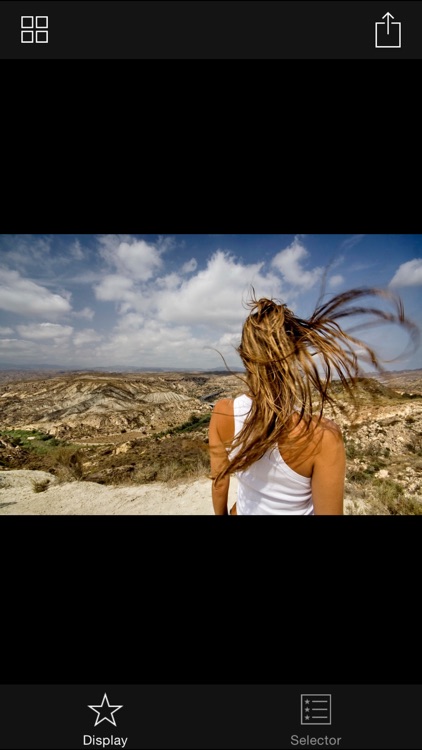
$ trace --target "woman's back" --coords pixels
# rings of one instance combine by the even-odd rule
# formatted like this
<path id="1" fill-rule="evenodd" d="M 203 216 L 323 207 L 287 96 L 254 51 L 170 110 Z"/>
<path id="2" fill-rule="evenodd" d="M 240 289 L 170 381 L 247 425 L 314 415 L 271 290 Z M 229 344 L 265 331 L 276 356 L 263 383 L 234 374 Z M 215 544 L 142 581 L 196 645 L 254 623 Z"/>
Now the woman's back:
<path id="1" fill-rule="evenodd" d="M 308 319 L 295 316 L 287 306 L 266 298 L 254 299 L 249 303 L 251 310 L 243 326 L 240 344 L 236 349 L 245 368 L 246 395 L 234 399 L 223 399 L 215 405 L 210 423 L 209 436 L 213 503 L 216 514 L 227 514 L 227 502 L 230 474 L 236 474 L 238 479 L 238 514 L 342 514 L 345 476 L 345 448 L 339 427 L 322 415 L 327 405 L 335 406 L 337 399 L 331 386 L 334 375 L 346 394 L 353 396 L 360 370 L 360 360 L 380 369 L 376 354 L 370 346 L 341 328 L 336 319 L 367 313 L 380 322 L 397 323 L 407 328 L 414 342 L 419 341 L 416 326 L 405 318 L 401 300 L 387 291 L 372 289 L 354 289 L 339 295 L 317 307 Z M 360 299 L 368 295 L 377 295 L 391 300 L 395 309 L 393 313 L 361 306 Z"/>
<path id="2" fill-rule="evenodd" d="M 278 514 L 309 515 L 314 513 L 312 498 L 311 477 L 300 474 L 288 465 L 281 455 L 277 444 L 273 449 L 268 450 L 262 457 L 245 470 L 237 472 L 238 487 L 237 506 L 237 515 L 274 515 Z M 233 400 L 234 436 L 239 435 L 252 404 L 252 400 L 246 395 L 241 395 Z"/>
<path id="3" fill-rule="evenodd" d="M 237 514 L 241 515 L 252 514 L 257 515 L 278 514 L 282 515 L 325 514 L 343 514 L 343 492 L 345 469 L 345 453 L 342 435 L 337 425 L 324 417 L 309 430 L 303 423 L 297 424 L 299 415 L 292 415 L 288 436 L 291 440 L 283 440 L 282 452 L 277 442 L 273 443 L 263 456 L 244 469 L 235 472 L 238 480 L 238 500 L 240 504 Z M 229 448 L 236 434 L 240 431 L 252 405 L 252 399 L 247 396 L 242 396 L 235 399 L 221 399 L 214 407 L 210 424 L 209 437 L 212 471 L 216 474 L 225 466 L 230 466 L 239 448 Z M 221 508 L 223 513 L 227 513 L 227 498 L 229 483 L 229 474 L 213 483 L 213 501 L 216 512 Z"/>

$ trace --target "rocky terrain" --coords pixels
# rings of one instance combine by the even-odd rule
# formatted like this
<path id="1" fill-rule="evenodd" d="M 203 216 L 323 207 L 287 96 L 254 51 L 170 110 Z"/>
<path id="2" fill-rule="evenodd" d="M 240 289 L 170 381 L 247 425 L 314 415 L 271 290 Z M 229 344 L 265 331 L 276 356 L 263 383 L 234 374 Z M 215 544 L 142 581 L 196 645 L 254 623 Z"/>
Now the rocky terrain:
<path id="1" fill-rule="evenodd" d="M 345 506 L 348 514 L 422 514 L 422 370 L 398 374 L 362 379 L 357 390 L 356 409 L 350 409 L 349 399 L 340 400 L 341 410 L 333 413 L 333 418 L 341 425 L 346 448 L 347 461 Z"/>
<path id="2" fill-rule="evenodd" d="M 222 372 L 68 373 L 21 373 L 21 377 L 0 376 L 0 469 L 4 472 L 23 469 L 45 471 L 59 483 L 74 481 L 133 487 L 159 482 L 192 481 L 205 478 L 210 473 L 207 440 L 209 419 L 213 403 L 221 397 L 233 397 L 244 390 L 240 375 Z M 418 514 L 422 512 L 422 370 L 382 374 L 376 378 L 361 378 L 357 396 L 358 412 L 352 413 L 349 399 L 336 383 L 333 389 L 341 407 L 332 415 L 342 426 L 348 458 L 345 507 L 348 514 Z M 47 496 L 54 490 L 47 485 L 34 490 Z"/>
<path id="3" fill-rule="evenodd" d="M 242 391 L 242 384 L 235 374 L 170 373 L 112 374 L 78 373 L 3 383 L 0 394 L 0 467 L 11 469 L 24 468 L 49 471 L 63 480 L 82 479 L 106 484 L 130 482 L 137 483 L 206 476 L 209 472 L 209 462 L 207 440 L 209 420 L 213 404 L 218 398 L 234 395 Z"/>
<path id="4" fill-rule="evenodd" d="M 213 515 L 210 485 L 210 480 L 205 478 L 174 482 L 104 486 L 95 482 L 85 481 L 60 482 L 48 472 L 28 470 L 10 470 L 0 473 L 0 514 L 5 515 L 171 515 Z M 229 508 L 235 503 L 237 483 L 234 479 L 230 484 L 229 499 Z"/>
<path id="5" fill-rule="evenodd" d="M 136 375 L 73 373 L 68 375 L 43 377 L 3 383 L 0 390 L 1 406 L 0 425 L 2 429 L 33 428 L 44 430 L 57 437 L 76 438 L 88 438 L 121 434 L 125 431 L 136 431 L 140 436 L 167 429 L 183 422 L 193 411 L 202 414 L 210 412 L 210 404 L 218 398 L 231 393 L 233 389 L 242 389 L 235 375 L 212 375 L 173 373 Z"/>

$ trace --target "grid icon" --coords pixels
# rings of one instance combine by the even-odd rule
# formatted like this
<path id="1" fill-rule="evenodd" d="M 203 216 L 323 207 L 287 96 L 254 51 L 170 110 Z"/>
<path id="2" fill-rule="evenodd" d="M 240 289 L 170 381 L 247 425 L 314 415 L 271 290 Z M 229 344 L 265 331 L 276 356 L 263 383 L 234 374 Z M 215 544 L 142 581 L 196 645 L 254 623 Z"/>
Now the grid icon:
<path id="1" fill-rule="evenodd" d="M 21 16 L 21 43 L 34 43 L 34 27 L 35 29 L 35 43 L 48 43 L 48 16 Z"/>

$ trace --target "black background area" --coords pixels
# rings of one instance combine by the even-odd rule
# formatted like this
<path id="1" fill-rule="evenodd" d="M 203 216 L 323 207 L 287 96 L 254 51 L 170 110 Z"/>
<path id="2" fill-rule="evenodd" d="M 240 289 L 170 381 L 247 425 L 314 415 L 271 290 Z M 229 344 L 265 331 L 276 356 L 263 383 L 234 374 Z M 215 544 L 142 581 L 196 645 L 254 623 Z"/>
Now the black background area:
<path id="1" fill-rule="evenodd" d="M 415 638 L 417 596 L 414 585 L 420 524 L 420 517 L 316 517 L 308 519 L 234 519 L 225 517 L 8 517 L 1 522 L 8 542 L 3 547 L 3 605 L 7 651 L 2 667 L 2 683 L 248 683 L 411 683 L 420 680 Z M 399 553 L 400 542 L 407 550 Z"/>
<path id="2" fill-rule="evenodd" d="M 205 517 L 8 517 L 2 518 L 2 684 L 99 685 L 240 684 L 323 685 L 418 683 L 420 679 L 417 606 L 420 574 L 420 519 L 416 517 L 358 517 L 298 519 L 241 519 Z M 329 64 L 277 66 L 270 74 L 261 67 L 201 67 L 201 86 L 189 67 L 135 66 L 81 63 L 27 66 L 23 62 L 4 65 L 3 191 L 1 225 L 2 232 L 38 233 L 317 232 L 421 232 L 419 196 L 407 176 L 417 172 L 419 127 L 411 97 L 419 74 L 400 70 L 399 107 L 403 115 L 399 159 L 384 159 L 390 144 L 397 145 L 398 131 L 389 126 L 384 106 L 396 75 L 390 67 L 388 85 L 378 65 L 341 66 L 341 88 Z M 28 154 L 42 154 L 42 162 L 28 161 Z M 87 703 L 102 699 L 89 693 Z M 13 157 L 7 170 L 6 154 Z"/>

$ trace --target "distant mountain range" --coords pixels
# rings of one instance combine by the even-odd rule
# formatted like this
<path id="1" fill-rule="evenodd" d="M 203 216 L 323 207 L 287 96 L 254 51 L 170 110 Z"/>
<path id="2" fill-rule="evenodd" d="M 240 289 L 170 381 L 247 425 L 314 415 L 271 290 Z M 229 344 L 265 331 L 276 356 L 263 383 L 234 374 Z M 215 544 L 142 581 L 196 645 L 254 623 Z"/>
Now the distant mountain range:
<path id="1" fill-rule="evenodd" d="M 90 367 L 67 368 L 62 366 L 50 364 L 8 364 L 0 365 L 0 371 L 19 371 L 32 372 L 53 371 L 59 373 L 86 372 L 106 372 L 110 373 L 115 372 L 127 373 L 146 372 L 190 372 L 213 373 L 222 373 L 227 372 L 226 367 L 218 367 L 211 370 L 203 368 L 185 368 L 163 367 L 136 367 L 132 366 L 100 367 L 88 368 Z M 244 372 L 243 368 L 235 367 L 230 368 L 232 372 Z"/>

